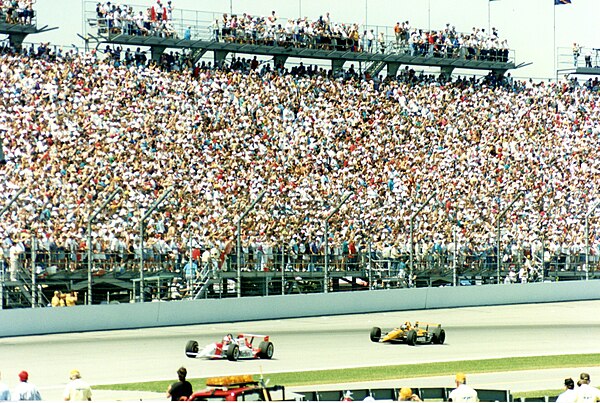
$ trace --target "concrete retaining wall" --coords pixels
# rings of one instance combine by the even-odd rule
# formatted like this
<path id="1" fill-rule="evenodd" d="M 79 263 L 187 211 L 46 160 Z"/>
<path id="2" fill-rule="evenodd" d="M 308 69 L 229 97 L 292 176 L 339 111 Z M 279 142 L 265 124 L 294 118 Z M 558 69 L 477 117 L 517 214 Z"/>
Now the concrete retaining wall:
<path id="1" fill-rule="evenodd" d="M 155 302 L 132 304 L 81 306 L 60 308 L 19 309 L 0 311 L 0 337 L 103 330 L 127 329 L 176 325 L 228 322 L 376 312 L 512 304 L 551 302 L 600 299 L 600 281 L 573 281 L 569 282 L 502 285 L 406 289 L 282 296 L 252 297 L 237 299 Z"/>

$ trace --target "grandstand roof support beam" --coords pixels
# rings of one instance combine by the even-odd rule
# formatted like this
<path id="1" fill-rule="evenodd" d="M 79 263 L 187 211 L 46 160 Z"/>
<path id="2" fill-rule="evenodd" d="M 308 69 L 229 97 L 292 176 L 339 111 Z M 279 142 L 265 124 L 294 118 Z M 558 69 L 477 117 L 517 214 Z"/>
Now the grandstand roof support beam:
<path id="1" fill-rule="evenodd" d="M 425 202 L 421 206 L 410 218 L 410 254 L 409 261 L 410 269 L 409 286 L 413 286 L 411 284 L 413 278 L 414 268 L 414 220 L 419 214 L 429 203 L 438 193 L 434 191 Z"/>
<path id="2" fill-rule="evenodd" d="M 154 203 L 145 213 L 141 219 L 139 223 L 140 245 L 139 243 L 140 251 L 140 268 L 139 266 L 140 275 L 139 279 L 140 285 L 140 291 L 139 302 L 145 302 L 144 289 L 144 271 L 143 273 L 144 265 L 144 236 L 145 222 L 149 217 L 159 206 L 164 200 L 171 193 L 175 186 L 171 185 Z M 135 292 L 135 285 L 134 287 L 134 294 Z"/>
<path id="3" fill-rule="evenodd" d="M 497 284 L 500 284 L 500 277 L 501 255 L 500 244 L 501 228 L 501 224 L 503 220 L 507 213 L 511 210 L 513 206 L 520 198 L 524 196 L 524 192 L 522 191 L 517 194 L 517 195 L 505 209 L 498 215 L 496 219 L 497 229 L 497 240 L 496 238 L 497 246 Z"/>
<path id="4" fill-rule="evenodd" d="M 328 285 L 329 281 L 328 277 L 329 267 L 329 242 L 328 244 L 329 236 L 329 222 L 331 219 L 339 210 L 353 193 L 350 192 L 345 195 L 340 202 L 328 215 L 325 220 L 324 225 L 325 230 L 324 241 L 325 256 L 324 279 L 323 281 L 324 285 L 324 293 L 328 293 L 329 288 Z"/>
<path id="5" fill-rule="evenodd" d="M 332 71 L 335 73 L 343 70 L 343 66 L 344 66 L 346 60 L 338 59 L 333 59 L 331 60 L 332 66 Z"/>
<path id="6" fill-rule="evenodd" d="M 225 60 L 225 59 L 229 52 L 228 50 L 215 50 L 214 53 L 214 65 L 217 66 L 222 66 Z"/>
<path id="7" fill-rule="evenodd" d="M 585 217 L 585 254 L 585 270 L 586 280 L 589 280 L 589 254 L 590 250 L 589 243 L 589 218 L 591 214 L 595 212 L 596 208 L 600 205 L 600 201 L 598 201 L 590 208 Z"/>
<path id="8" fill-rule="evenodd" d="M 0 216 L 1 218 L 4 214 L 17 199 L 26 189 L 26 187 L 22 187 L 9 201 L 0 211 Z M 4 305 L 4 272 L 2 272 L 2 276 L 0 276 L 0 310 L 2 310 Z"/>
<path id="9" fill-rule="evenodd" d="M 273 59 L 274 65 L 276 67 L 280 65 L 282 66 L 280 67 L 284 67 L 288 57 L 287 55 L 275 55 Z"/>
<path id="10" fill-rule="evenodd" d="M 22 49 L 22 44 L 24 40 L 27 35 L 26 33 L 13 33 L 9 34 L 9 42 L 11 46 L 18 50 Z"/>
<path id="11" fill-rule="evenodd" d="M 100 207 L 93 212 L 88 219 L 87 226 L 87 255 L 88 275 L 87 279 L 88 283 L 87 298 L 87 305 L 92 305 L 92 281 L 93 283 L 92 274 L 92 226 L 98 214 L 105 209 L 108 204 L 113 200 L 116 195 L 122 191 L 123 188 L 117 187 L 109 196 L 103 203 Z"/>
<path id="12" fill-rule="evenodd" d="M 236 290 L 237 296 L 239 299 L 242 295 L 241 290 L 241 254 L 242 250 L 241 239 L 241 225 L 246 216 L 253 210 L 257 203 L 261 201 L 267 191 L 263 190 L 244 212 L 239 218 L 236 224 L 236 247 L 237 281 Z"/>
<path id="13" fill-rule="evenodd" d="M 196 49 L 192 48 L 192 64 L 195 65 L 198 63 L 198 62 L 207 51 L 207 49 L 201 49 L 203 48 Z"/>
<path id="14" fill-rule="evenodd" d="M 151 46 L 151 57 L 152 61 L 158 62 L 160 61 L 161 57 L 167 47 L 163 46 L 153 45 L 155 46 Z"/>
<path id="15" fill-rule="evenodd" d="M 454 69 L 454 66 L 442 66 L 440 70 L 441 73 L 449 77 L 450 77 Z"/>
<path id="16" fill-rule="evenodd" d="M 387 75 L 395 77 L 396 76 L 400 66 L 400 63 L 392 62 L 388 62 L 387 65 Z"/>

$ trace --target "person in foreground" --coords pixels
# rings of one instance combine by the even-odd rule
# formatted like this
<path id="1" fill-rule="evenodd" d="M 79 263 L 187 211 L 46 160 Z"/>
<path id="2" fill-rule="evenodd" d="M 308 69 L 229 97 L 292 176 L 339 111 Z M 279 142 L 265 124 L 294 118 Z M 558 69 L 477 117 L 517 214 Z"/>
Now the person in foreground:
<path id="1" fill-rule="evenodd" d="M 577 398 L 572 401 L 579 402 L 600 402 L 600 390 L 590 385 L 590 375 L 587 373 L 581 373 L 580 378 L 578 382 L 579 387 L 575 390 Z"/>
<path id="2" fill-rule="evenodd" d="M 466 385 L 466 375 L 463 373 L 457 373 L 455 379 L 456 387 L 449 395 L 448 400 L 454 402 L 474 402 L 479 401 L 477 393 L 474 389 Z"/>
<path id="3" fill-rule="evenodd" d="M 69 373 L 70 381 L 66 386 L 63 395 L 65 401 L 91 401 L 92 394 L 90 385 L 88 383 L 81 379 L 81 375 L 78 370 L 74 369 Z"/>
<path id="4" fill-rule="evenodd" d="M 28 382 L 28 371 L 22 371 L 18 374 L 20 382 L 16 386 L 13 394 L 12 395 L 12 399 L 18 401 L 23 401 L 42 400 L 41 396 L 39 391 L 35 385 Z"/>
<path id="5" fill-rule="evenodd" d="M 177 371 L 178 381 L 170 385 L 167 390 L 167 396 L 173 401 L 187 400 L 193 393 L 193 389 L 191 383 L 186 380 L 187 372 L 186 367 L 180 367 Z"/>

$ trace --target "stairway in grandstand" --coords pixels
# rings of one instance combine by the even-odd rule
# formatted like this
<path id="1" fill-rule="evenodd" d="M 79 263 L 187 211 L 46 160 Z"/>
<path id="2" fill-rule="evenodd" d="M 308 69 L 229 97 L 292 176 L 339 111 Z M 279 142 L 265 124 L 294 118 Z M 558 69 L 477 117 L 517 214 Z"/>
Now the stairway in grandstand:
<path id="1" fill-rule="evenodd" d="M 385 48 L 384 54 L 410 54 L 409 46 L 393 43 L 395 42 L 389 42 Z M 383 61 L 374 61 L 367 66 L 365 72 L 369 74 L 371 77 L 375 77 L 380 74 L 382 70 L 387 66 L 387 62 L 382 60 Z"/>
<path id="2" fill-rule="evenodd" d="M 3 295 L 5 299 L 3 307 L 18 308 L 24 308 L 36 306 L 42 307 L 47 305 L 49 301 L 41 291 L 41 287 L 32 285 L 31 272 L 26 268 L 21 268 L 16 271 L 16 280 L 6 280 L 3 286 L 4 290 Z M 34 298 L 34 287 L 37 287 L 37 294 Z"/>
<path id="3" fill-rule="evenodd" d="M 213 281 L 212 275 L 211 262 L 204 264 L 197 278 L 197 282 L 194 283 L 193 292 L 193 299 L 198 299 L 205 298 L 207 294 L 208 290 Z"/>

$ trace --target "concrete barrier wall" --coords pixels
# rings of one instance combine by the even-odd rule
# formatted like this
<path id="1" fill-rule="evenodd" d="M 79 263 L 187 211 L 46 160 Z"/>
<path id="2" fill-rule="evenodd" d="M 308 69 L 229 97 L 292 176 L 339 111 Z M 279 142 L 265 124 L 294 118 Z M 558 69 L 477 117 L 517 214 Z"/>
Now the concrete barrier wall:
<path id="1" fill-rule="evenodd" d="M 372 291 L 261 297 L 249 297 L 238 299 L 157 302 L 130 304 L 82 306 L 57 308 L 20 309 L 0 311 L 0 337 L 87 331 L 125 329 L 178 325 L 214 323 L 360 313 L 477 306 L 551 302 L 600 299 L 600 281 L 571 281 L 573 282 L 430 288 L 384 290 Z"/>

